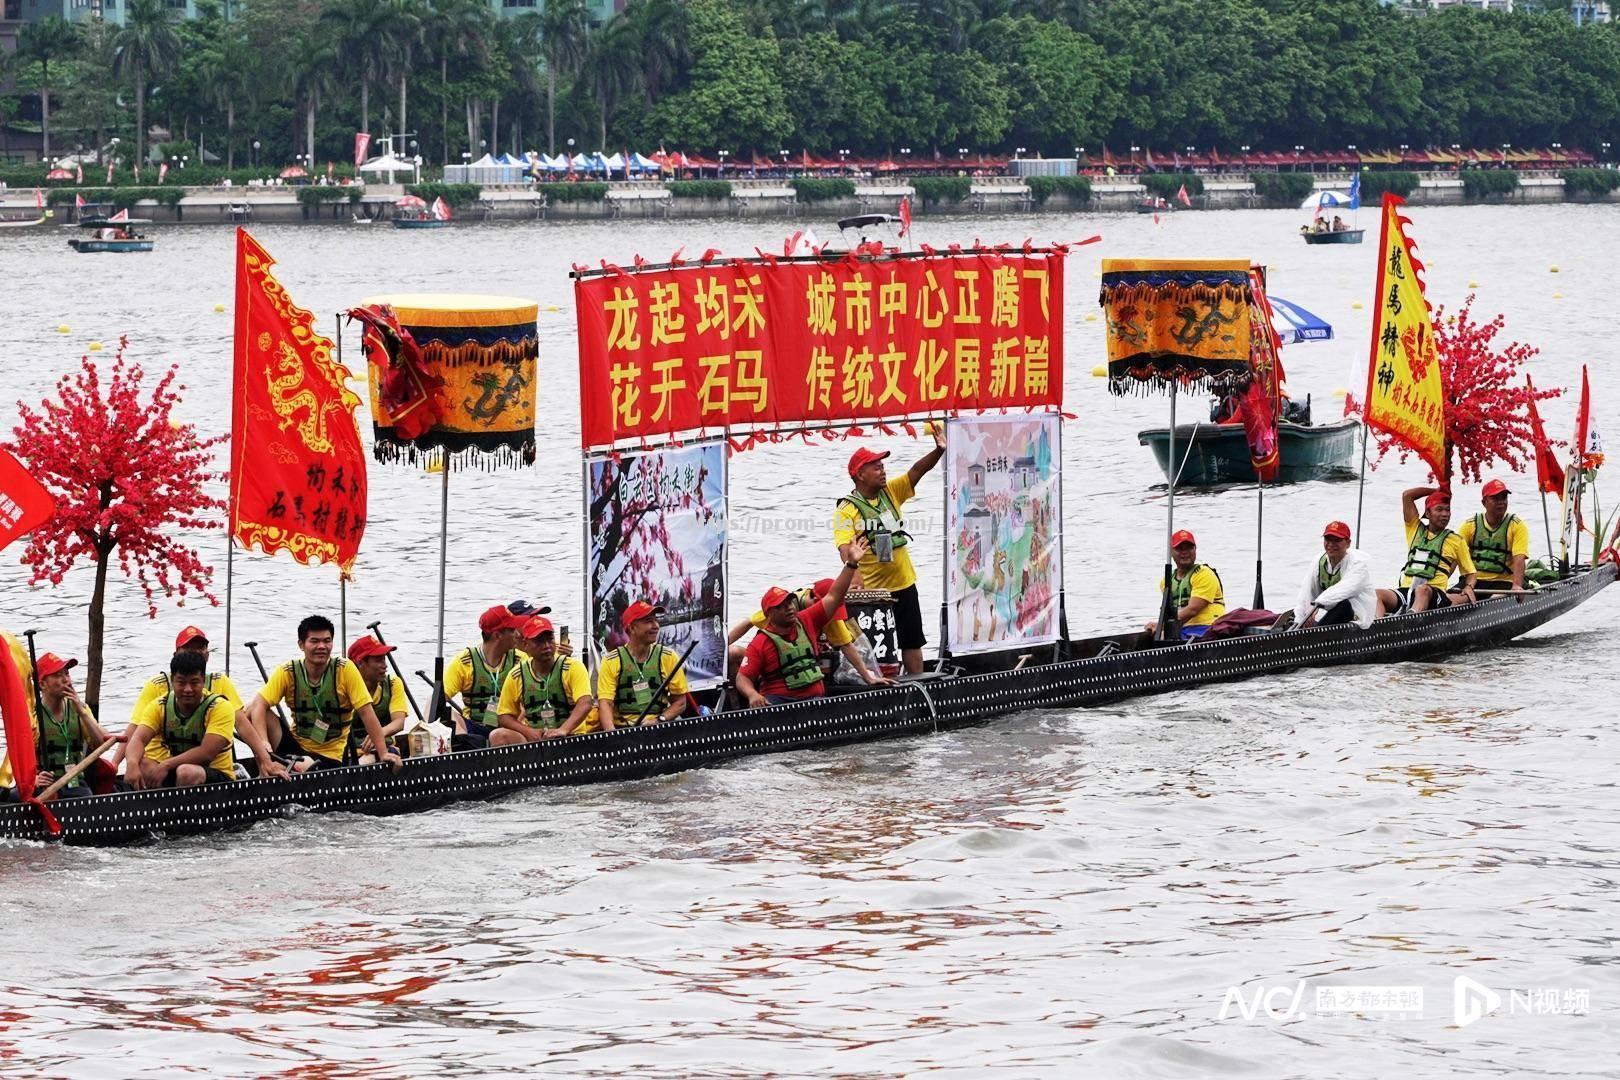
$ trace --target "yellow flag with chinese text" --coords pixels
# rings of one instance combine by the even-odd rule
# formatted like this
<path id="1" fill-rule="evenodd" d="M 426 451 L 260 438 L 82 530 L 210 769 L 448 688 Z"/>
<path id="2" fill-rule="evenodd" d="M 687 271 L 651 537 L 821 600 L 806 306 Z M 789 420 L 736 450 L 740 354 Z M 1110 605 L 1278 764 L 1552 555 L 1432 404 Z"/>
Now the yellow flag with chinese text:
<path id="1" fill-rule="evenodd" d="M 1383 198 L 1379 262 L 1364 417 L 1367 426 L 1384 431 L 1422 457 L 1441 481 L 1445 476 L 1445 415 L 1443 377 L 1422 280 L 1423 266 L 1414 256 L 1412 244 L 1404 229 L 1410 221 L 1397 212 L 1404 200 L 1387 192 Z"/>

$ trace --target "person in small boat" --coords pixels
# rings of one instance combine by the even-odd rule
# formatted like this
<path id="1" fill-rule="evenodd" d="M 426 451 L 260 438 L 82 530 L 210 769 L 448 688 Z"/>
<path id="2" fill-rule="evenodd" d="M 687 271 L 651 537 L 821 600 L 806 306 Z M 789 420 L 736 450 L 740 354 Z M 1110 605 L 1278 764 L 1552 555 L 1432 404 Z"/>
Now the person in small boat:
<path id="1" fill-rule="evenodd" d="M 342 767 L 351 727 L 358 719 L 380 759 L 398 770 L 400 757 L 388 749 L 368 690 L 356 666 L 345 658 L 332 657 L 336 627 L 324 616 L 312 615 L 298 623 L 298 640 L 301 656 L 275 668 L 249 707 L 249 717 L 281 755 L 293 758 L 295 771 Z M 271 707 L 284 703 L 292 713 L 292 726 L 284 730 Z"/>
<path id="2" fill-rule="evenodd" d="M 1415 487 L 1402 492 L 1403 515 L 1409 551 L 1398 589 L 1378 589 L 1378 597 L 1381 613 L 1421 612 L 1429 609 L 1449 606 L 1454 602 L 1474 602 L 1475 567 L 1465 541 L 1448 527 L 1451 515 L 1451 497 L 1449 492 L 1439 488 Z M 1455 595 L 1448 595 L 1447 586 L 1454 571 L 1461 574 L 1460 588 Z M 1416 503 L 1419 498 L 1425 498 L 1422 516 Z"/>
<path id="3" fill-rule="evenodd" d="M 1524 521 L 1508 511 L 1509 490 L 1501 479 L 1491 479 L 1482 490 L 1483 512 L 1461 523 L 1457 532 L 1466 544 L 1477 571 L 1475 593 L 1522 592 L 1526 589 L 1525 575 L 1530 543 L 1530 531 Z"/>
<path id="4" fill-rule="evenodd" d="M 855 485 L 850 494 L 838 500 L 834 518 L 834 538 L 844 562 L 855 560 L 851 546 L 858 534 L 866 539 L 868 551 L 858 559 L 865 587 L 889 591 L 893 597 L 902 664 L 907 673 L 915 674 L 923 671 L 923 649 L 927 642 L 914 568 L 907 547 L 911 537 L 905 530 L 899 507 L 914 495 L 917 483 L 941 461 L 945 446 L 943 428 L 933 428 L 935 448 L 916 461 L 904 475 L 888 479 L 884 463 L 890 452 L 878 453 L 862 446 L 849 459 L 848 472 Z"/>
<path id="5" fill-rule="evenodd" d="M 505 679 L 497 707 L 498 727 L 491 732 L 490 746 L 509 745 L 595 730 L 595 707 L 585 663 L 560 653 L 555 628 L 550 619 L 536 614 L 526 619 L 518 649 L 527 655 Z"/>
<path id="6" fill-rule="evenodd" d="M 347 650 L 347 657 L 359 673 L 371 699 L 373 710 L 381 724 L 384 745 L 405 728 L 409 718 L 409 702 L 403 679 L 389 671 L 387 658 L 398 647 L 385 644 L 369 633 L 356 639 Z M 351 724 L 345 759 L 350 764 L 368 764 L 375 760 L 375 745 L 362 729 Z"/>
<path id="7" fill-rule="evenodd" d="M 180 649 L 170 660 L 166 692 L 140 710 L 131 726 L 125 780 L 133 790 L 234 782 L 236 778 L 232 747 L 238 711 L 224 695 L 210 690 L 206 658 L 201 652 Z"/>
<path id="8" fill-rule="evenodd" d="M 221 672 L 208 672 L 205 693 L 221 696 L 232 706 L 236 720 L 236 737 L 242 739 L 253 752 L 259 775 L 286 779 L 288 772 L 285 766 L 274 759 L 271 747 L 257 727 L 249 721 L 247 712 L 236 686 L 229 676 Z M 143 686 L 131 715 L 131 724 L 137 723 L 149 706 L 169 692 L 169 672 L 159 672 Z M 210 645 L 203 630 L 195 626 L 187 626 L 180 631 L 175 640 L 175 651 L 197 652 L 207 662 L 210 656 Z M 121 746 L 114 756 L 115 764 L 128 749 Z"/>
<path id="9" fill-rule="evenodd" d="M 826 693 L 825 677 L 819 660 L 825 627 L 837 618 L 865 548 L 864 538 L 858 536 L 850 546 L 851 557 L 824 596 L 801 608 L 798 594 L 774 585 L 763 595 L 760 606 L 766 621 L 753 635 L 736 677 L 738 689 L 751 709 L 822 696 Z"/>
<path id="10" fill-rule="evenodd" d="M 101 746 L 108 737 L 74 687 L 70 672 L 78 663 L 78 659 L 64 659 L 51 652 L 40 656 L 35 671 L 41 700 L 37 703 L 36 759 L 38 767 L 36 793 L 48 787 L 97 747 Z M 88 769 L 57 794 L 62 798 L 84 797 L 92 794 Z"/>
<path id="11" fill-rule="evenodd" d="M 1224 593 L 1219 575 L 1213 568 L 1198 562 L 1196 540 L 1193 533 L 1187 530 L 1178 530 L 1171 538 L 1172 558 L 1174 565 L 1171 588 L 1181 639 L 1186 640 L 1202 637 L 1213 623 L 1225 614 Z M 1145 628 L 1149 634 L 1157 631 L 1157 620 L 1146 624 Z M 1161 594 L 1165 585 L 1161 578 L 1159 585 Z"/>
<path id="12" fill-rule="evenodd" d="M 641 599 L 630 604 L 620 615 L 621 626 L 630 640 L 603 658 L 597 674 L 596 697 L 601 729 L 605 731 L 635 724 L 639 716 L 643 725 L 676 718 L 686 710 L 688 686 L 677 652 L 658 643 L 659 621 L 665 609 Z"/>
<path id="13" fill-rule="evenodd" d="M 520 631 L 530 616 L 514 614 L 508 606 L 496 605 L 483 612 L 479 619 L 481 643 L 466 648 L 445 665 L 444 692 L 446 699 L 453 701 L 460 696 L 460 715 L 452 741 L 453 748 L 459 750 L 479 748 L 488 744 L 490 730 L 497 725 L 494 709 L 507 676 L 514 670 L 521 658 L 515 651 Z"/>
<path id="14" fill-rule="evenodd" d="M 1370 627 L 1378 613 L 1376 590 L 1372 582 L 1369 558 L 1365 553 L 1350 547 L 1351 531 L 1345 522 L 1332 521 L 1323 530 L 1323 554 L 1306 574 L 1294 607 L 1294 628 L 1303 629 L 1315 625 L 1335 625 L 1353 622 L 1364 629 Z"/>
<path id="15" fill-rule="evenodd" d="M 1340 215 L 1333 215 L 1331 232 L 1341 232 L 1346 231 L 1348 227 Z"/>

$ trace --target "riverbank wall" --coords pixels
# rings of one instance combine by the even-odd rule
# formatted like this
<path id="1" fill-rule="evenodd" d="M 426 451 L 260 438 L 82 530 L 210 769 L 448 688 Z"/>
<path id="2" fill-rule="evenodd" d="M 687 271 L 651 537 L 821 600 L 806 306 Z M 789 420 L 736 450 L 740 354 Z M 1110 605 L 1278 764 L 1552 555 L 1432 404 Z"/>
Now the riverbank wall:
<path id="1" fill-rule="evenodd" d="M 1088 201 L 1058 191 L 1041 203 L 1020 177 L 974 177 L 968 196 L 959 201 L 921 202 L 910 184 L 898 179 L 855 184 L 853 196 L 808 202 L 783 180 L 733 180 L 729 197 L 678 197 L 659 182 L 638 181 L 609 183 L 601 200 L 551 201 L 528 186 L 485 187 L 477 201 L 456 210 L 458 221 L 607 220 L 622 218 L 773 218 L 827 220 L 863 213 L 894 213 L 902 198 L 911 197 L 915 216 L 943 213 L 1131 212 L 1149 196 L 1146 187 L 1128 178 L 1095 179 Z M 401 186 L 369 185 L 353 200 L 305 204 L 294 187 L 187 188 L 172 206 L 148 199 L 134 204 L 131 215 L 165 224 L 332 223 L 353 224 L 357 218 L 383 224 L 405 191 Z M 1602 195 L 1567 193 L 1560 174 L 1520 174 L 1517 191 L 1468 199 L 1463 182 L 1454 173 L 1424 174 L 1406 201 L 1415 206 L 1478 203 L 1620 202 L 1620 190 Z M 1191 207 L 1173 206 L 1178 212 L 1264 207 L 1248 177 L 1203 177 L 1203 192 L 1191 198 Z M 34 213 L 33 192 L 13 189 L 0 198 L 0 216 L 17 219 Z M 1320 174 L 1313 177 L 1316 190 L 1346 190 L 1352 178 L 1347 174 Z M 66 225 L 76 220 L 72 206 L 58 206 L 53 217 Z"/>

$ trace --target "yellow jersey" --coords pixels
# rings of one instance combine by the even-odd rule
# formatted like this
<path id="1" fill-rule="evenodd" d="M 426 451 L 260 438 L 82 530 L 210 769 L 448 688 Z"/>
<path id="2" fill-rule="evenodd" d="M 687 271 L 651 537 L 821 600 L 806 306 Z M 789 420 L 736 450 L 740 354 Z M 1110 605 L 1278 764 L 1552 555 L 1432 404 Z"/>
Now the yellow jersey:
<path id="1" fill-rule="evenodd" d="M 511 715 L 525 721 L 522 705 L 523 687 L 523 670 L 528 669 L 530 677 L 538 681 L 545 681 L 534 666 L 532 658 L 526 658 L 508 674 L 503 684 L 497 709 L 497 716 Z M 562 688 L 571 708 L 581 697 L 591 696 L 590 680 L 585 663 L 575 658 L 570 658 L 562 673 Z M 596 730 L 598 713 L 594 706 L 571 734 L 584 734 Z M 562 663 L 564 658 L 558 655 L 552 664 Z M 567 716 L 558 718 L 565 723 Z"/>
<path id="2" fill-rule="evenodd" d="M 860 560 L 859 566 L 866 588 L 896 592 L 915 584 L 917 578 L 906 544 L 893 547 L 892 562 L 881 563 L 874 552 L 870 552 Z M 850 543 L 863 531 L 861 525 L 863 515 L 859 508 L 850 501 L 850 496 L 845 496 L 838 502 L 834 518 L 834 543 L 840 547 Z M 888 481 L 884 489 L 890 502 L 896 510 L 914 495 L 914 488 L 907 474 L 903 474 Z M 884 502 L 880 496 L 878 506 Z"/>
<path id="3" fill-rule="evenodd" d="M 234 779 L 234 753 L 235 719 L 238 708 L 233 706 L 222 694 L 212 703 L 205 717 L 205 734 L 222 736 L 226 741 L 226 748 L 208 763 L 210 767 Z M 164 697 L 160 696 L 137 714 L 133 724 L 149 729 L 154 733 L 145 746 L 144 758 L 155 761 L 166 761 L 174 754 L 164 741 Z"/>
<path id="4" fill-rule="evenodd" d="M 1441 548 L 1441 556 L 1460 576 L 1464 577 L 1477 573 L 1467 542 L 1457 532 L 1452 531 L 1447 536 Z M 1432 587 L 1444 589 L 1450 580 L 1451 572 L 1443 571 L 1434 574 L 1427 583 Z M 1410 548 L 1422 525 L 1420 521 L 1412 521 L 1405 524 L 1405 538 Z M 1400 582 L 1401 588 L 1406 588 L 1413 584 L 1412 577 L 1403 573 Z"/>
<path id="5" fill-rule="evenodd" d="M 354 721 L 354 713 L 359 707 L 371 704 L 372 699 L 358 670 L 353 663 L 333 658 L 329 663 L 338 665 L 336 688 L 340 712 L 338 722 L 326 741 L 316 742 L 304 738 L 294 731 L 294 737 L 304 752 L 334 760 L 342 760 L 350 726 Z M 284 704 L 290 709 L 294 707 L 295 681 L 288 664 L 280 664 L 272 671 L 268 680 L 258 695 L 270 705 Z M 303 664 L 301 657 L 291 663 Z"/>
<path id="6" fill-rule="evenodd" d="M 1509 568 L 1507 572 L 1489 573 L 1481 569 L 1476 570 L 1479 581 L 1512 582 L 1511 559 L 1521 556 L 1528 558 L 1530 543 L 1530 532 L 1526 522 L 1513 515 L 1507 526 L 1506 541 L 1509 553 Z M 1462 523 L 1456 531 L 1470 550 L 1471 558 L 1476 540 L 1476 517 L 1470 517 Z"/>
<path id="7" fill-rule="evenodd" d="M 1198 564 L 1190 575 L 1190 586 L 1185 589 L 1188 599 L 1197 598 L 1207 602 L 1203 609 L 1182 624 L 1184 628 L 1210 625 L 1225 614 L 1223 587 L 1217 574 L 1210 566 Z M 1184 591 L 1183 584 L 1187 579 L 1180 579 L 1175 582 L 1178 595 Z M 1164 582 L 1161 574 L 1158 591 L 1163 592 Z M 1177 607 L 1184 606 L 1187 600 L 1181 600 Z"/>

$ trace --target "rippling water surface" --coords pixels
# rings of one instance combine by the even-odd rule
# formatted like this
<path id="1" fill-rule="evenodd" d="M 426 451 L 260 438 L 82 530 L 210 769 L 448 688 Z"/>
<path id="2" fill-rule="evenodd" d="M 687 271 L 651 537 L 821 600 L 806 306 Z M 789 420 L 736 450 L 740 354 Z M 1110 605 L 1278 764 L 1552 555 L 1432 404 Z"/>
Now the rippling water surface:
<path id="1" fill-rule="evenodd" d="M 935 737 L 768 758 L 617 787 L 537 792 L 395 820 L 301 816 L 230 835 L 113 852 L 0 843 L 0 1075 L 465 1076 L 530 1073 L 1039 1073 L 1081 1069 L 1098 1076 L 1612 1075 L 1620 990 L 1615 957 L 1620 666 L 1609 594 L 1521 641 L 1445 662 L 1308 672 L 1087 710 L 1030 714 Z M 541 301 L 540 468 L 454 475 L 449 616 L 453 641 L 473 638 L 478 611 L 515 595 L 543 599 L 580 624 L 577 379 L 567 265 L 685 249 L 775 247 L 787 221 L 462 225 L 443 233 L 282 226 L 256 229 L 295 299 L 321 315 L 387 291 L 490 291 Z M 1286 351 L 1292 387 L 1330 412 L 1366 347 L 1375 248 L 1305 248 L 1286 212 L 1198 214 L 920 220 L 922 241 L 1106 238 L 1070 258 L 1065 527 L 1070 625 L 1081 634 L 1149 617 L 1163 525 L 1162 481 L 1134 432 L 1165 420 L 1163 398 L 1111 399 L 1089 371 L 1103 358 L 1094 276 L 1099 256 L 1249 256 L 1272 267 L 1273 290 L 1329 318 L 1339 340 Z M 161 229 L 153 256 L 80 258 L 54 232 L 0 237 L 0 423 L 40 398 L 91 342 L 132 336 L 132 356 L 183 366 L 186 418 L 228 429 L 231 283 L 231 233 L 197 227 Z M 1537 383 L 1570 386 L 1588 361 L 1601 422 L 1620 414 L 1607 313 L 1620 220 L 1608 207 L 1420 208 L 1413 213 L 1433 299 L 1455 305 L 1477 280 L 1482 311 L 1507 313 L 1509 334 L 1542 346 Z M 753 450 L 733 461 L 733 592 L 744 601 L 778 579 L 818 576 L 834 561 L 826 530 L 807 524 L 843 490 L 848 443 Z M 370 527 L 349 599 L 350 634 L 379 617 L 411 667 L 430 666 L 435 602 L 437 477 L 374 465 Z M 296 618 L 338 606 L 336 575 L 254 555 L 236 559 L 234 636 L 291 656 Z M 222 638 L 223 612 L 189 605 L 148 622 L 137 589 L 119 580 L 111 591 L 104 714 L 116 726 L 185 621 Z M 1264 584 L 1272 607 L 1284 604 L 1315 553 L 1324 520 L 1355 517 L 1355 484 L 1315 482 L 1267 495 Z M 1239 601 L 1254 587 L 1253 493 L 1185 494 L 1177 511 Z M 42 649 L 82 651 L 86 574 L 52 590 L 28 586 L 10 551 L 0 569 L 0 622 L 43 629 Z M 1397 493 L 1423 474 L 1392 462 L 1370 475 L 1363 542 L 1393 577 L 1401 558 Z M 1423 1015 L 1317 1014 L 1316 989 L 1354 985 L 1422 987 Z M 917 502 L 924 603 L 938 602 L 938 476 Z M 1587 1016 L 1512 1014 L 1509 989 L 1584 990 Z M 1502 992 L 1501 1008 L 1464 1027 L 1452 1015 L 1458 975 Z M 1227 996 L 1269 990 L 1277 1016 L 1244 1017 Z M 1532 482 L 1519 478 L 1515 505 L 1544 546 Z M 231 665 L 246 693 L 257 685 L 239 644 Z M 1555 434 L 1570 427 L 1571 402 L 1545 409 Z M 903 460 L 924 448 L 899 438 L 883 444 Z"/>

